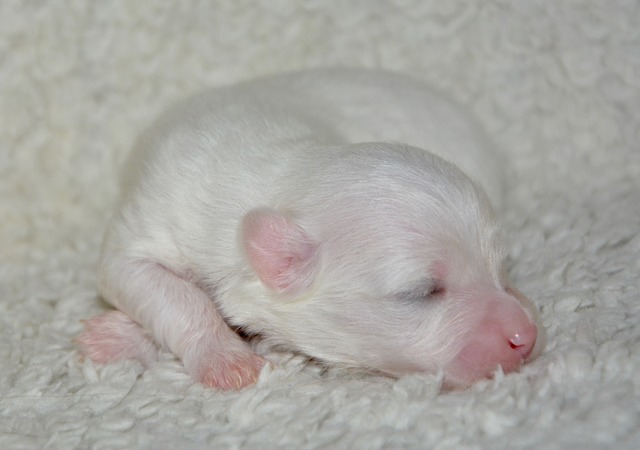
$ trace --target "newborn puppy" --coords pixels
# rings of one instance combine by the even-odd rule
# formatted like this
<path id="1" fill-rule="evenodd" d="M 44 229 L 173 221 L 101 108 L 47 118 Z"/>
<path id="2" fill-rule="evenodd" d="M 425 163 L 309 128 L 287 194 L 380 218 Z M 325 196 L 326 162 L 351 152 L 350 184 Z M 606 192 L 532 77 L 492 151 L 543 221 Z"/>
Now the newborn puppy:
<path id="1" fill-rule="evenodd" d="M 273 344 L 309 355 L 332 365 L 365 368 L 397 376 L 413 372 L 442 372 L 446 386 L 463 387 L 501 368 L 511 372 L 537 352 L 536 312 L 530 301 L 509 286 L 503 265 L 504 253 L 494 210 L 501 202 L 500 166 L 481 131 L 461 110 L 441 95 L 410 79 L 385 72 L 358 70 L 323 70 L 267 78 L 197 96 L 171 111 L 141 137 L 130 161 L 122 201 L 106 233 L 99 265 L 99 289 L 105 300 L 118 309 L 88 320 L 78 340 L 83 354 L 101 364 L 121 358 L 136 358 L 147 365 L 156 358 L 159 346 L 174 353 L 197 382 L 225 389 L 242 387 L 254 382 L 265 362 L 232 328 L 259 335 Z"/>

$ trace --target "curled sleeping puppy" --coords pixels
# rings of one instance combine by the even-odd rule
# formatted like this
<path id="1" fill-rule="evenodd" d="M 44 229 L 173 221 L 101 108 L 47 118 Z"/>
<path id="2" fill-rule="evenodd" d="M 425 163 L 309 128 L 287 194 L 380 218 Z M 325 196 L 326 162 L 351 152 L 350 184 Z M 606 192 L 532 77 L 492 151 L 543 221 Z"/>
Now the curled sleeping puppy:
<path id="1" fill-rule="evenodd" d="M 99 291 L 117 310 L 89 319 L 77 340 L 84 355 L 99 364 L 130 357 L 149 365 L 157 356 L 158 348 L 168 350 L 181 359 L 187 372 L 200 383 L 225 389 L 238 388 L 254 383 L 265 362 L 234 329 L 333 365 L 368 369 L 396 376 L 414 372 L 442 373 L 446 387 L 464 387 L 481 378 L 490 377 L 499 366 L 509 373 L 539 352 L 536 309 L 529 300 L 509 285 L 503 263 L 505 253 L 495 212 L 501 205 L 501 167 L 483 133 L 469 117 L 445 97 L 406 77 L 381 71 L 334 69 L 275 76 L 198 95 L 161 117 L 139 140 L 127 168 L 122 199 L 106 233 L 99 263 Z"/>

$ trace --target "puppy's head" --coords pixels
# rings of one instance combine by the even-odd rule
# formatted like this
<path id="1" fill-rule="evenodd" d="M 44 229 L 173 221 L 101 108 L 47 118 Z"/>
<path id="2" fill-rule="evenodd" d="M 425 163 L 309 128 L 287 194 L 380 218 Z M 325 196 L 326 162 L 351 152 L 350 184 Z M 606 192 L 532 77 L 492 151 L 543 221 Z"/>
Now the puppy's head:
<path id="1" fill-rule="evenodd" d="M 267 299 L 257 329 L 273 340 L 330 363 L 369 368 L 394 375 L 443 371 L 446 384 L 457 388 L 489 376 L 500 366 L 506 372 L 513 371 L 536 353 L 537 334 L 535 308 L 525 297 L 509 287 L 503 265 L 503 252 L 499 229 L 488 198 L 478 186 L 453 165 L 422 150 L 395 144 L 364 144 L 338 148 L 313 159 L 314 166 L 302 168 L 286 182 L 276 208 L 251 210 L 244 218 L 241 235 L 246 257 Z"/>

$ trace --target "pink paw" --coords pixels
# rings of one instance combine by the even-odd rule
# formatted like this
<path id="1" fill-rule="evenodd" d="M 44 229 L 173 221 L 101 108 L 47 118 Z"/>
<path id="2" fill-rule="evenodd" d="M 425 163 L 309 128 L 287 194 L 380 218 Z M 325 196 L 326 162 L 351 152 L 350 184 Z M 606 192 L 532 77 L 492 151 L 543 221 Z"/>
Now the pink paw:
<path id="1" fill-rule="evenodd" d="M 154 342 L 141 326 L 119 311 L 111 311 L 83 321 L 85 328 L 78 336 L 75 341 L 83 355 L 100 364 L 105 364 L 122 359 L 136 359 L 146 366 L 157 359 L 158 349 Z"/>
<path id="2" fill-rule="evenodd" d="M 268 362 L 263 358 L 248 349 L 246 353 L 229 355 L 219 354 L 213 356 L 199 361 L 191 370 L 187 367 L 190 374 L 199 382 L 207 386 L 214 387 L 226 390 L 236 389 L 237 390 L 255 383 L 263 367 Z"/>

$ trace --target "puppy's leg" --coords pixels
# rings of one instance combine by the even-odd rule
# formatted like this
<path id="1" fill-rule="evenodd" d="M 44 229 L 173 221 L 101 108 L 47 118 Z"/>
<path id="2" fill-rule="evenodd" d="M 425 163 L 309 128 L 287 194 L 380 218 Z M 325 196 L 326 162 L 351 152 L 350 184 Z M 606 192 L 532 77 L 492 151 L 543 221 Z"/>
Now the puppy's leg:
<path id="1" fill-rule="evenodd" d="M 106 364 L 121 359 L 135 359 L 139 361 L 146 367 L 157 360 L 158 352 L 157 346 L 150 335 L 138 324 L 130 319 L 127 315 L 119 311 L 110 311 L 84 321 L 84 330 L 75 340 L 83 355 L 100 364 Z"/>
<path id="2" fill-rule="evenodd" d="M 266 360 L 253 352 L 246 343 L 228 326 L 210 298 L 197 286 L 164 267 L 151 261 L 116 258 L 102 262 L 102 291 L 107 300 L 151 333 L 156 342 L 168 349 L 182 360 L 187 372 L 198 381 L 206 385 L 227 389 L 236 389 L 254 383 Z M 103 340 L 105 352 L 113 354 L 112 343 L 108 338 Z"/>

